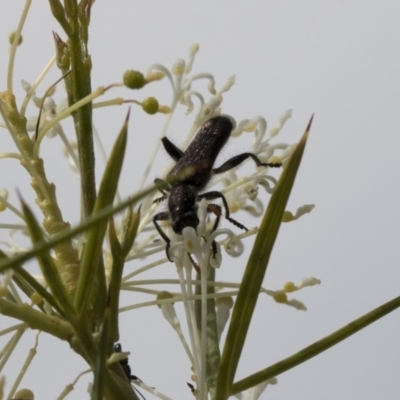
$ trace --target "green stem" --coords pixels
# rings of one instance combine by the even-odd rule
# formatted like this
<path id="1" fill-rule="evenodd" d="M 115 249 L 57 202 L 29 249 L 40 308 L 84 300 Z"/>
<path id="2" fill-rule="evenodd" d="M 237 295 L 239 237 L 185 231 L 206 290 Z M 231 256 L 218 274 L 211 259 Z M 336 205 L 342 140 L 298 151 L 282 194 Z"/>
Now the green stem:
<path id="1" fill-rule="evenodd" d="M 70 341 L 74 334 L 72 326 L 58 317 L 47 315 L 34 309 L 30 306 L 25 304 L 19 305 L 0 298 L 0 314 L 11 317 L 24 322 L 28 324 L 30 328 L 40 330 L 48 333 L 62 340 Z"/>
<path id="2" fill-rule="evenodd" d="M 71 73 L 66 80 L 66 84 L 68 95 L 69 105 L 76 103 L 91 93 L 91 58 L 88 52 L 88 30 L 90 19 L 89 17 L 91 4 L 85 2 L 81 2 L 87 8 L 78 6 L 77 0 L 69 0 L 64 3 L 64 10 L 61 5 L 57 5 L 58 1 L 51 0 L 53 14 L 57 19 L 64 30 L 68 37 L 69 54 L 69 58 Z M 96 199 L 95 168 L 95 161 L 93 139 L 92 110 L 92 103 L 88 103 L 77 110 L 72 116 L 73 116 L 77 138 L 79 155 L 83 211 L 84 216 L 88 217 L 92 213 Z M 61 69 L 65 75 L 67 64 Z"/>
<path id="3" fill-rule="evenodd" d="M 207 335 L 206 356 L 207 362 L 206 377 L 208 390 L 213 400 L 216 394 L 216 384 L 221 358 L 219 347 L 216 316 L 216 312 L 215 299 L 210 297 L 207 301 Z M 195 300 L 195 311 L 199 337 L 201 337 L 201 332 L 202 328 L 201 323 L 201 300 Z M 207 282 L 215 282 L 215 269 L 209 265 L 208 271 Z M 215 294 L 215 285 L 207 285 L 207 294 Z M 201 286 L 199 284 L 195 286 L 195 294 L 201 296 Z M 198 273 L 196 278 L 199 282 L 201 279 Z"/>
<path id="4" fill-rule="evenodd" d="M 15 142 L 23 158 L 22 164 L 32 178 L 31 184 L 37 196 L 36 203 L 40 208 L 44 217 L 43 226 L 50 237 L 56 235 L 69 229 L 70 225 L 63 220 L 62 214 L 57 202 L 55 186 L 47 180 L 43 160 L 34 158 L 33 153 L 33 144 L 26 130 L 26 118 L 20 115 L 15 100 L 15 96 L 6 92 L 0 93 L 0 111 Z M 55 261 L 63 283 L 69 294 L 74 293 L 77 279 L 79 266 L 78 255 L 75 249 L 70 241 L 65 241 L 53 247 L 55 254 Z"/>

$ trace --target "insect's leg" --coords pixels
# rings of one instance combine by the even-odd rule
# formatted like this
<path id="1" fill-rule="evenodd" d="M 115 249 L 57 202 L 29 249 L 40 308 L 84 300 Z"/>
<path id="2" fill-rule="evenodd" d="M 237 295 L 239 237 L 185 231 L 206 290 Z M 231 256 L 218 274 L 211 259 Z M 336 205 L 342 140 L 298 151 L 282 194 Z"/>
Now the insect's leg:
<path id="1" fill-rule="evenodd" d="M 210 191 L 212 192 L 208 192 L 201 194 L 197 196 L 197 200 L 205 199 L 207 200 L 211 200 L 219 198 L 222 200 L 225 209 L 226 215 L 226 219 L 241 229 L 248 231 L 248 229 L 243 225 L 234 219 L 230 217 L 230 214 L 228 204 L 225 197 L 224 196 L 221 192 L 215 191 Z M 219 220 L 218 215 L 216 221 L 218 225 Z M 217 226 L 214 223 L 214 226 L 213 230 L 215 230 Z M 212 212 L 214 212 L 213 209 Z"/>
<path id="2" fill-rule="evenodd" d="M 164 137 L 161 139 L 164 147 L 167 152 L 171 157 L 173 160 L 177 162 L 183 156 L 184 152 L 181 150 L 175 145 L 166 137 Z"/>
<path id="3" fill-rule="evenodd" d="M 137 388 L 132 385 L 132 386 L 136 393 L 138 393 L 143 400 L 147 400 L 146 399 L 143 395 Z M 135 376 L 133 375 L 130 376 L 130 381 L 133 382 L 131 381 L 143 382 Z"/>
<path id="4" fill-rule="evenodd" d="M 217 174 L 228 171 L 229 170 L 239 165 L 249 157 L 253 159 L 257 166 L 272 167 L 280 167 L 283 165 L 280 163 L 262 163 L 257 156 L 252 153 L 243 153 L 236 156 L 235 156 L 228 160 L 223 164 L 219 167 L 213 169 L 213 174 Z"/>
<path id="5" fill-rule="evenodd" d="M 162 213 L 155 214 L 153 217 L 153 222 L 155 226 L 155 227 L 160 235 L 166 243 L 166 254 L 169 261 L 172 262 L 172 261 L 169 255 L 169 250 L 171 241 L 170 239 L 165 233 L 160 226 L 157 221 L 167 220 L 171 218 L 168 212 L 160 212 Z"/>
<path id="6" fill-rule="evenodd" d="M 158 187 L 158 190 L 164 195 L 154 200 L 153 203 L 158 203 L 164 200 L 168 197 L 168 192 L 170 191 L 170 187 L 169 187 L 164 180 L 157 178 L 154 180 L 154 184 Z"/>
<path id="7" fill-rule="evenodd" d="M 198 274 L 201 274 L 201 271 L 199 265 L 195 262 L 190 253 L 187 253 L 192 265 L 195 269 Z"/>
<path id="8" fill-rule="evenodd" d="M 208 204 L 207 209 L 207 213 L 213 212 L 216 217 L 213 228 L 212 229 L 210 233 L 214 232 L 217 228 L 219 223 L 222 212 L 221 213 L 221 208 L 219 205 L 215 204 Z M 216 258 L 217 250 L 217 246 L 215 240 L 213 240 L 212 245 L 213 258 Z"/>
<path id="9" fill-rule="evenodd" d="M 158 203 L 163 201 L 167 199 L 168 195 L 166 194 L 164 194 L 164 195 L 160 197 L 155 199 L 154 201 L 153 199 L 153 203 Z"/>
<path id="10" fill-rule="evenodd" d="M 216 217 L 213 228 L 212 228 L 211 232 L 214 232 L 217 228 L 219 224 L 220 219 L 222 212 L 221 213 L 221 208 L 219 205 L 215 204 L 208 204 L 207 207 L 207 212 L 209 213 L 213 212 Z"/>

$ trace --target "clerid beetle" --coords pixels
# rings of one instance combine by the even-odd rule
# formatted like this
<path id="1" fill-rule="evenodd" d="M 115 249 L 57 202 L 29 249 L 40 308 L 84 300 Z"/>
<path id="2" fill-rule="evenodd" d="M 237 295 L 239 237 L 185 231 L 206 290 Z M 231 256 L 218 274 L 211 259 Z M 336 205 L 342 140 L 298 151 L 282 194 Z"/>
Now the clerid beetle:
<path id="1" fill-rule="evenodd" d="M 204 123 L 193 140 L 185 151 L 180 150 L 166 137 L 161 138 L 164 148 L 176 163 L 166 177 L 178 179 L 168 188 L 169 194 L 162 190 L 163 196 L 153 201 L 158 202 L 168 198 L 168 212 L 161 212 L 154 215 L 153 222 L 157 230 L 166 243 L 166 252 L 168 259 L 172 261 L 169 254 L 171 240 L 159 225 L 159 221 L 171 220 L 173 232 L 180 235 L 185 227 L 197 228 L 199 221 L 197 213 L 197 202 L 203 199 L 210 200 L 221 199 L 225 210 L 226 219 L 241 229 L 248 230 L 242 224 L 230 217 L 228 204 L 223 194 L 218 191 L 212 191 L 201 193 L 208 183 L 213 175 L 222 173 L 236 167 L 248 158 L 252 158 L 257 166 L 272 167 L 280 167 L 281 163 L 262 163 L 256 155 L 248 152 L 234 156 L 217 168 L 213 168 L 216 158 L 229 138 L 234 127 L 234 123 L 230 117 L 222 115 L 213 117 Z M 216 204 L 208 204 L 207 211 L 216 214 L 216 219 L 211 232 L 215 231 L 218 226 L 221 215 L 221 207 Z M 154 183 L 163 182 L 159 178 Z M 215 258 L 216 246 L 213 246 Z"/>

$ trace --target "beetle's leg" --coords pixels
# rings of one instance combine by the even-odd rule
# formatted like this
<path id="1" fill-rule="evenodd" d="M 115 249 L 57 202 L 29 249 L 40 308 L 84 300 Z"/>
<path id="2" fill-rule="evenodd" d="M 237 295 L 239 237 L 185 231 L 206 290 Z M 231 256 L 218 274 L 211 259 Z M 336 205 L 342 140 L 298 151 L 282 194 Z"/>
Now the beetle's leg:
<path id="1" fill-rule="evenodd" d="M 166 137 L 164 137 L 161 139 L 164 147 L 167 152 L 171 157 L 173 160 L 177 162 L 183 156 L 184 152 L 181 150 Z"/>
<path id="2" fill-rule="evenodd" d="M 207 207 L 207 212 L 209 213 L 213 212 L 216 217 L 213 228 L 212 229 L 210 233 L 214 232 L 217 228 L 219 224 L 220 219 L 222 212 L 221 213 L 221 208 L 219 205 L 215 204 L 208 204 Z"/>
<path id="3" fill-rule="evenodd" d="M 219 205 L 215 204 L 208 204 L 207 209 L 207 213 L 213 212 L 216 217 L 213 228 L 212 229 L 210 233 L 214 232 L 217 228 L 219 223 L 222 212 L 221 213 L 221 208 Z M 213 240 L 212 245 L 213 258 L 216 258 L 217 250 L 217 246 L 215 240 Z"/>
<path id="4" fill-rule="evenodd" d="M 221 192 L 215 191 L 210 191 L 212 192 L 207 192 L 199 195 L 197 196 L 197 200 L 205 199 L 207 200 L 211 200 L 219 198 L 222 200 L 225 209 L 226 215 L 226 219 L 230 221 L 233 224 L 241 229 L 248 231 L 248 229 L 243 225 L 234 219 L 230 217 L 230 214 L 228 204 L 225 197 L 224 196 Z M 217 217 L 216 224 L 214 224 L 213 232 L 216 229 L 219 221 L 218 215 Z"/>
<path id="5" fill-rule="evenodd" d="M 160 197 L 153 200 L 153 203 L 158 203 L 164 200 L 168 197 L 168 193 L 170 190 L 171 189 L 165 181 L 159 178 L 157 178 L 154 180 L 154 184 L 158 187 L 158 190 L 164 195 Z"/>
<path id="6" fill-rule="evenodd" d="M 162 238 L 163 238 L 167 245 L 166 246 L 166 254 L 169 261 L 172 262 L 172 261 L 169 254 L 169 250 L 171 241 L 170 239 L 162 229 L 160 225 L 159 226 L 158 221 L 169 220 L 171 215 L 167 212 L 161 212 L 159 213 L 154 215 L 153 218 L 153 222 L 155 226 L 155 227 Z"/>
<path id="7" fill-rule="evenodd" d="M 153 200 L 153 203 L 158 203 L 163 201 L 167 199 L 168 195 L 166 194 L 162 196 Z"/>
<path id="8" fill-rule="evenodd" d="M 217 174 L 228 171 L 229 170 L 239 165 L 249 157 L 253 159 L 257 166 L 272 167 L 280 167 L 283 165 L 280 163 L 262 163 L 257 156 L 252 153 L 243 153 L 236 156 L 235 156 L 228 160 L 223 164 L 219 167 L 213 169 L 213 174 Z"/>
<path id="9" fill-rule="evenodd" d="M 199 265 L 195 262 L 190 253 L 187 253 L 192 265 L 195 269 L 198 274 L 201 274 L 201 271 Z"/>

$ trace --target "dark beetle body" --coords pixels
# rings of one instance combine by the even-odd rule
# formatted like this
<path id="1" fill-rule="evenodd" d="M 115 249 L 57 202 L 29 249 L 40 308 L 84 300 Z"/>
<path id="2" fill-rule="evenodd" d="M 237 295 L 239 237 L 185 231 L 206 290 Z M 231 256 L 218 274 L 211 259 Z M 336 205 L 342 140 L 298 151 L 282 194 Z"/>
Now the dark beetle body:
<path id="1" fill-rule="evenodd" d="M 131 369 L 129 365 L 128 356 L 127 358 L 120 360 L 119 363 L 123 370 L 125 375 L 130 382 L 133 379 L 137 379 L 137 378 L 131 375 Z M 122 347 L 120 343 L 116 343 L 114 346 L 114 352 L 118 353 L 122 352 Z"/>
<path id="2" fill-rule="evenodd" d="M 181 234 L 184 227 L 193 227 L 195 230 L 200 222 L 197 215 L 197 208 L 196 203 L 197 199 L 196 192 L 193 188 L 187 184 L 180 184 L 173 185 L 171 189 L 168 201 L 168 207 L 171 213 L 172 227 L 175 233 Z"/>
<path id="3" fill-rule="evenodd" d="M 169 179 L 183 172 L 187 168 L 192 168 L 193 172 L 181 182 L 192 187 L 197 191 L 201 191 L 206 186 L 210 179 L 212 174 L 212 169 L 216 159 L 221 150 L 229 138 L 233 128 L 233 124 L 230 118 L 225 116 L 218 116 L 206 121 L 202 126 L 195 137 L 181 157 L 177 160 L 177 163 L 168 175 Z M 173 186 L 181 184 L 180 182 Z M 165 139 L 163 137 L 163 144 Z"/>
<path id="4" fill-rule="evenodd" d="M 247 230 L 244 226 L 229 216 L 229 208 L 226 200 L 221 192 L 214 191 L 198 194 L 205 188 L 212 176 L 229 170 L 237 166 L 249 157 L 253 159 L 258 166 L 278 167 L 282 164 L 261 163 L 257 156 L 251 153 L 243 153 L 231 158 L 218 168 L 213 168 L 216 158 L 229 138 L 234 126 L 231 118 L 224 116 L 216 116 L 205 122 L 201 127 L 196 136 L 184 152 L 177 147 L 165 136 L 162 140 L 164 147 L 170 156 L 175 160 L 176 164 L 168 174 L 167 178 L 179 178 L 169 189 L 168 204 L 169 212 L 162 212 L 154 215 L 153 220 L 155 227 L 167 244 L 166 250 L 168 258 L 171 262 L 169 255 L 170 240 L 157 222 L 170 219 L 175 233 L 181 234 L 185 227 L 197 228 L 199 221 L 197 214 L 197 202 L 202 199 L 211 200 L 221 198 L 226 212 L 226 218 L 232 223 L 242 229 Z M 217 216 L 212 231 L 217 228 L 221 214 L 221 206 L 214 204 L 209 204 L 206 212 L 212 212 Z M 162 191 L 164 196 L 154 201 L 158 202 L 163 200 L 168 196 Z M 213 250 L 215 257 L 216 247 L 214 243 Z"/>
<path id="5" fill-rule="evenodd" d="M 220 151 L 227 141 L 233 128 L 233 123 L 227 116 L 220 116 L 211 119 L 204 123 L 193 140 L 184 153 L 180 154 L 180 158 L 175 157 L 176 164 L 172 170 L 168 173 L 167 177 L 172 178 L 180 174 L 184 173 L 185 170 L 189 171 L 188 175 L 173 185 L 170 192 L 168 203 L 168 207 L 171 213 L 172 227 L 175 233 L 181 234 L 184 227 L 193 227 L 195 230 L 199 222 L 197 215 L 197 193 L 205 187 L 211 178 L 213 165 Z M 173 144 L 166 138 L 161 139 L 168 152 L 168 145 Z"/>
<path id="6" fill-rule="evenodd" d="M 126 377 L 129 381 L 129 382 L 136 381 L 140 381 L 138 377 L 136 376 L 131 374 L 131 369 L 129 365 L 129 362 L 128 357 L 125 358 L 119 361 L 119 363 Z M 114 352 L 118 353 L 122 352 L 122 347 L 120 343 L 116 343 L 114 346 Z M 142 399 L 146 400 L 144 396 L 140 393 L 140 391 L 135 388 L 133 389 L 139 394 Z"/>

